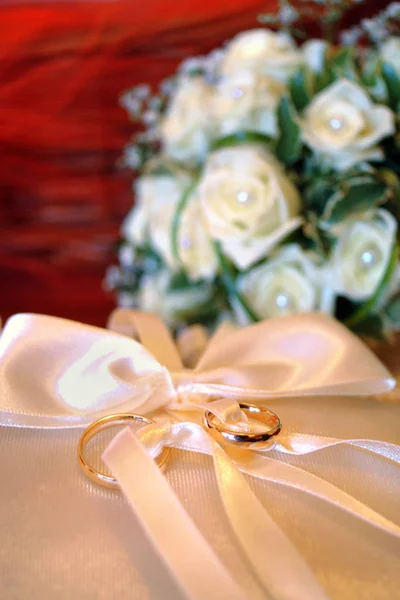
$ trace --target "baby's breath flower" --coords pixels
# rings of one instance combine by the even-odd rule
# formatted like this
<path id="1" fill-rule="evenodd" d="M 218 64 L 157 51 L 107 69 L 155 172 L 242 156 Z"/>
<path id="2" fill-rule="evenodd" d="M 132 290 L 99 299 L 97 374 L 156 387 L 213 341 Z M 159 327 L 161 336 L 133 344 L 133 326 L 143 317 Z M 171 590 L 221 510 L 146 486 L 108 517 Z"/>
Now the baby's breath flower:
<path id="1" fill-rule="evenodd" d="M 122 159 L 122 164 L 133 169 L 138 169 L 141 165 L 142 160 L 141 159 L 141 155 L 139 149 L 134 145 L 129 145 L 124 148 Z"/>
<path id="2" fill-rule="evenodd" d="M 121 96 L 120 100 L 120 104 L 127 112 L 136 117 L 140 116 L 142 108 L 142 101 L 135 96 L 135 95 L 132 89 Z"/>
<path id="3" fill-rule="evenodd" d="M 150 91 L 150 86 L 147 84 L 141 84 L 133 88 L 133 94 L 139 99 L 143 100 L 149 97 L 151 90 Z"/>

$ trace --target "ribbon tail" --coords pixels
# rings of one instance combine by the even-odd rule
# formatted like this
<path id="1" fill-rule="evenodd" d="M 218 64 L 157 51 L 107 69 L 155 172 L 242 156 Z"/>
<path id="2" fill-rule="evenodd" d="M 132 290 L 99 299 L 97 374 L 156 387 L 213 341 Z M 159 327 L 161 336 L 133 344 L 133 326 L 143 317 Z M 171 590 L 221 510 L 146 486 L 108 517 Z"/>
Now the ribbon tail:
<path id="1" fill-rule="evenodd" d="M 91 423 L 99 415 L 69 415 L 63 416 L 27 414 L 10 411 L 4 411 L 0 410 L 0 426 L 34 429 L 50 429 L 67 428 L 71 427 L 75 428 L 84 427 Z"/>
<path id="2" fill-rule="evenodd" d="M 311 570 L 293 545 L 273 520 L 258 500 L 243 477 L 224 450 L 198 425 L 187 421 L 170 425 L 144 427 L 139 434 L 140 440 L 148 451 L 158 453 L 164 444 L 183 448 L 187 443 L 193 448 L 212 455 L 220 495 L 230 525 L 245 559 L 262 588 L 276 600 L 296 600 L 300 597 L 304 600 L 326 600 L 327 596 L 320 586 Z M 181 518 L 177 512 L 176 527 L 181 528 Z M 136 458 L 131 454 L 129 462 L 134 461 L 136 471 Z M 174 537 L 175 525 L 169 533 Z M 201 567 L 200 572 L 206 572 Z"/>
<path id="3" fill-rule="evenodd" d="M 293 433 L 281 434 L 274 448 L 281 452 L 294 455 L 298 455 L 309 454 L 333 446 L 347 444 L 358 447 L 384 457 L 400 464 L 400 446 L 379 440 L 363 439 L 353 439 L 326 437 L 307 434 Z"/>
<path id="4" fill-rule="evenodd" d="M 394 444 L 380 441 L 372 440 L 351 440 L 347 443 L 371 452 L 375 454 L 379 455 L 400 465 L 400 447 Z"/>
<path id="5" fill-rule="evenodd" d="M 341 509 L 388 534 L 400 539 L 400 527 L 347 493 L 321 478 L 298 467 L 278 461 L 269 457 L 252 454 L 252 456 L 240 457 L 235 461 L 241 471 L 249 475 L 293 488 L 318 498 L 337 508 Z M 346 444 L 352 440 L 345 440 Z"/>
<path id="6" fill-rule="evenodd" d="M 367 524 L 376 527 L 385 533 L 400 538 L 400 526 L 393 522 L 344 491 L 325 480 L 296 466 L 284 463 L 269 457 L 264 453 L 244 452 L 230 447 L 228 453 L 238 469 L 244 474 L 290 487 L 311 495 L 362 520 Z M 317 436 L 298 434 L 285 435 L 284 442 L 277 444 L 278 450 L 295 454 L 305 454 L 317 451 L 330 446 L 342 444 L 349 444 L 368 451 L 400 464 L 400 449 L 396 445 L 380 441 L 328 438 Z M 200 435 L 194 435 L 190 437 L 173 439 L 169 445 L 184 450 L 213 454 Z"/>
<path id="7" fill-rule="evenodd" d="M 233 463 L 219 445 L 212 441 L 213 449 L 213 456 L 219 491 L 231 526 L 242 549 L 264 589 L 272 594 L 273 598 L 277 600 L 326 600 L 327 596 L 319 584 L 314 575 L 297 550 L 259 501 Z"/>
<path id="8" fill-rule="evenodd" d="M 184 509 L 173 491 L 149 454 L 131 430 L 127 428 L 115 437 L 104 453 L 103 459 L 119 483 L 159 559 L 170 573 L 186 600 L 246 600 L 246 596 L 239 588 L 198 530 Z"/>

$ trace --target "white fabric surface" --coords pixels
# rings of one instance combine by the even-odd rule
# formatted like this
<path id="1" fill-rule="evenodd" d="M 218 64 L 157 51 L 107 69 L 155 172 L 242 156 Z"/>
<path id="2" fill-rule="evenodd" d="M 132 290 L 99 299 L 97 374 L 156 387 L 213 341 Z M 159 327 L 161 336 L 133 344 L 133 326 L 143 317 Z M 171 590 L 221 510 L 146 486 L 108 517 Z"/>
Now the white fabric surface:
<path id="1" fill-rule="evenodd" d="M 81 431 L 75 427 L 46 429 L 3 426 L 0 430 L 0 475 L 1 479 L 0 510 L 0 598 L 7 600 L 92 598 L 97 599 L 181 599 L 180 593 L 166 571 L 162 568 L 121 493 L 103 489 L 87 481 L 79 469 L 76 457 L 76 447 Z M 400 540 L 324 502 L 289 487 L 252 478 L 248 481 L 263 505 L 300 552 L 332 599 L 354 600 L 393 599 L 399 597 L 400 571 Z M 400 405 L 377 402 L 374 398 L 333 396 L 270 398 L 267 405 L 280 416 L 288 435 L 292 432 L 337 438 L 381 440 L 399 445 Z M 400 526 L 400 467 L 391 458 L 374 455 L 368 450 L 348 445 L 339 445 L 297 456 L 272 450 L 267 457 L 300 468 L 330 482 Z M 166 477 L 189 513 L 235 579 L 255 600 L 267 597 L 247 568 L 230 529 L 219 498 L 211 458 L 203 454 L 173 449 Z M 13 364 L 2 359 L 2 408 L 8 411 L 6 377 Z M 33 397 L 38 394 L 26 373 L 10 374 Z M 44 373 L 47 367 L 41 359 L 36 368 Z M 272 559 L 275 549 L 271 547 L 264 561 Z M 163 512 L 163 499 L 159 497 L 159 511 Z M 94 448 L 99 456 L 104 448 Z M 181 551 L 191 553 L 189 547 Z"/>
<path id="2" fill-rule="evenodd" d="M 35 600 L 84 598 L 97 599 L 179 599 L 179 594 L 155 561 L 150 549 L 121 494 L 103 489 L 87 481 L 79 470 L 75 454 L 79 430 L 28 430 L 4 427 L 1 431 L 0 469 L 2 485 L 0 500 L 0 597 L 9 600 Z M 386 600 L 398 598 L 400 579 L 400 543 L 341 512 L 303 494 L 281 486 L 254 481 L 252 485 L 264 505 L 304 556 L 331 597 L 340 600 Z M 355 448 L 333 447 L 305 457 L 279 455 L 279 460 L 298 466 L 331 482 L 400 525 L 400 486 L 399 467 L 387 460 Z M 222 512 L 209 456 L 174 450 L 166 477 L 208 540 L 237 579 L 254 599 L 264 597 L 246 571 Z M 344 421 L 353 422 L 356 436 L 367 437 L 385 433 L 388 439 L 399 442 L 400 405 L 378 404 L 373 400 L 355 400 L 349 401 L 334 399 L 292 399 L 279 409 L 288 427 L 333 436 L 350 432 Z M 338 403 L 343 415 L 338 416 Z"/>

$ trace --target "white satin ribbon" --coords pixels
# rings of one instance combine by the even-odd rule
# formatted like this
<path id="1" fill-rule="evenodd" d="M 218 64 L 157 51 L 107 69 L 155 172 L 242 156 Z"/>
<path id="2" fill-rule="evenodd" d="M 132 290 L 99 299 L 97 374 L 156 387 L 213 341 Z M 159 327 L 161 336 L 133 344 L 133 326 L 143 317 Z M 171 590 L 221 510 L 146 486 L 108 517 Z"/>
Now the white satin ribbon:
<path id="1" fill-rule="evenodd" d="M 400 537 L 400 528 L 333 485 L 303 470 L 256 453 L 220 447 L 197 423 L 210 399 L 221 396 L 229 400 L 208 403 L 207 407 L 221 418 L 239 428 L 250 428 L 236 402 L 241 399 L 263 403 L 269 398 L 381 394 L 392 389 L 395 383 L 385 368 L 361 342 L 337 322 L 323 315 L 300 315 L 267 321 L 233 332 L 224 327 L 212 339 L 194 370 L 183 369 L 178 351 L 166 328 L 153 316 L 119 310 L 111 316 L 110 325 L 117 333 L 55 318 L 36 315 L 18 315 L 10 319 L 0 339 L 0 425 L 49 428 L 82 426 L 105 414 L 126 411 L 154 415 L 161 423 L 140 430 L 140 444 L 129 431 L 121 432 L 106 451 L 105 460 L 117 478 L 160 557 L 188 599 L 210 598 L 210 583 L 215 599 L 245 597 L 203 539 L 143 448 L 152 456 L 165 444 L 181 449 L 211 454 L 221 497 L 227 516 L 244 557 L 262 587 L 278 600 L 325 599 L 325 594 L 301 556 L 259 503 L 240 472 L 301 490 L 346 511 L 388 534 Z M 278 451 L 293 454 L 307 454 L 335 444 L 349 443 L 399 462 L 399 447 L 372 440 L 346 440 L 282 433 L 277 446 Z M 167 498 L 171 518 L 165 524 L 155 515 L 159 497 Z M 182 552 L 183 547 L 195 548 L 195 558 L 188 563 Z M 137 472 L 146 473 L 146 486 L 138 485 Z M 126 335 L 140 335 L 142 345 Z M 208 570 L 210 574 L 209 582 L 203 580 Z M 171 533 L 180 530 L 175 539 Z"/>

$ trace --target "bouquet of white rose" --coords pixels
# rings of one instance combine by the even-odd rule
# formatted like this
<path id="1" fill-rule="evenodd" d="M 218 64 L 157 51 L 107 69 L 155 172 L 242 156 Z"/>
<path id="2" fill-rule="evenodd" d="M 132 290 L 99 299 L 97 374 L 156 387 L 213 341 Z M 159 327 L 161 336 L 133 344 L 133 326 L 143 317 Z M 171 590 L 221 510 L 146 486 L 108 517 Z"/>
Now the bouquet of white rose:
<path id="1" fill-rule="evenodd" d="M 393 4 L 375 21 L 368 20 L 343 34 L 340 46 L 318 38 L 298 45 L 285 29 L 277 32 L 264 28 L 242 32 L 223 47 L 204 57 L 185 60 L 174 77 L 163 82 L 155 95 L 143 84 L 124 95 L 123 102 L 131 116 L 145 124 L 145 130 L 135 136 L 125 151 L 124 161 L 140 173 L 134 182 L 135 204 L 123 224 L 119 266 L 109 269 L 108 283 L 119 292 L 119 304 L 156 312 L 173 328 L 196 322 L 210 326 L 227 317 L 241 324 L 296 312 L 327 311 L 359 333 L 384 338 L 400 324 L 400 271 L 397 239 L 400 210 L 400 144 L 399 121 L 400 93 L 400 38 L 383 36 L 400 13 L 399 4 Z M 365 46 L 348 46 L 369 29 L 376 37 Z"/>

